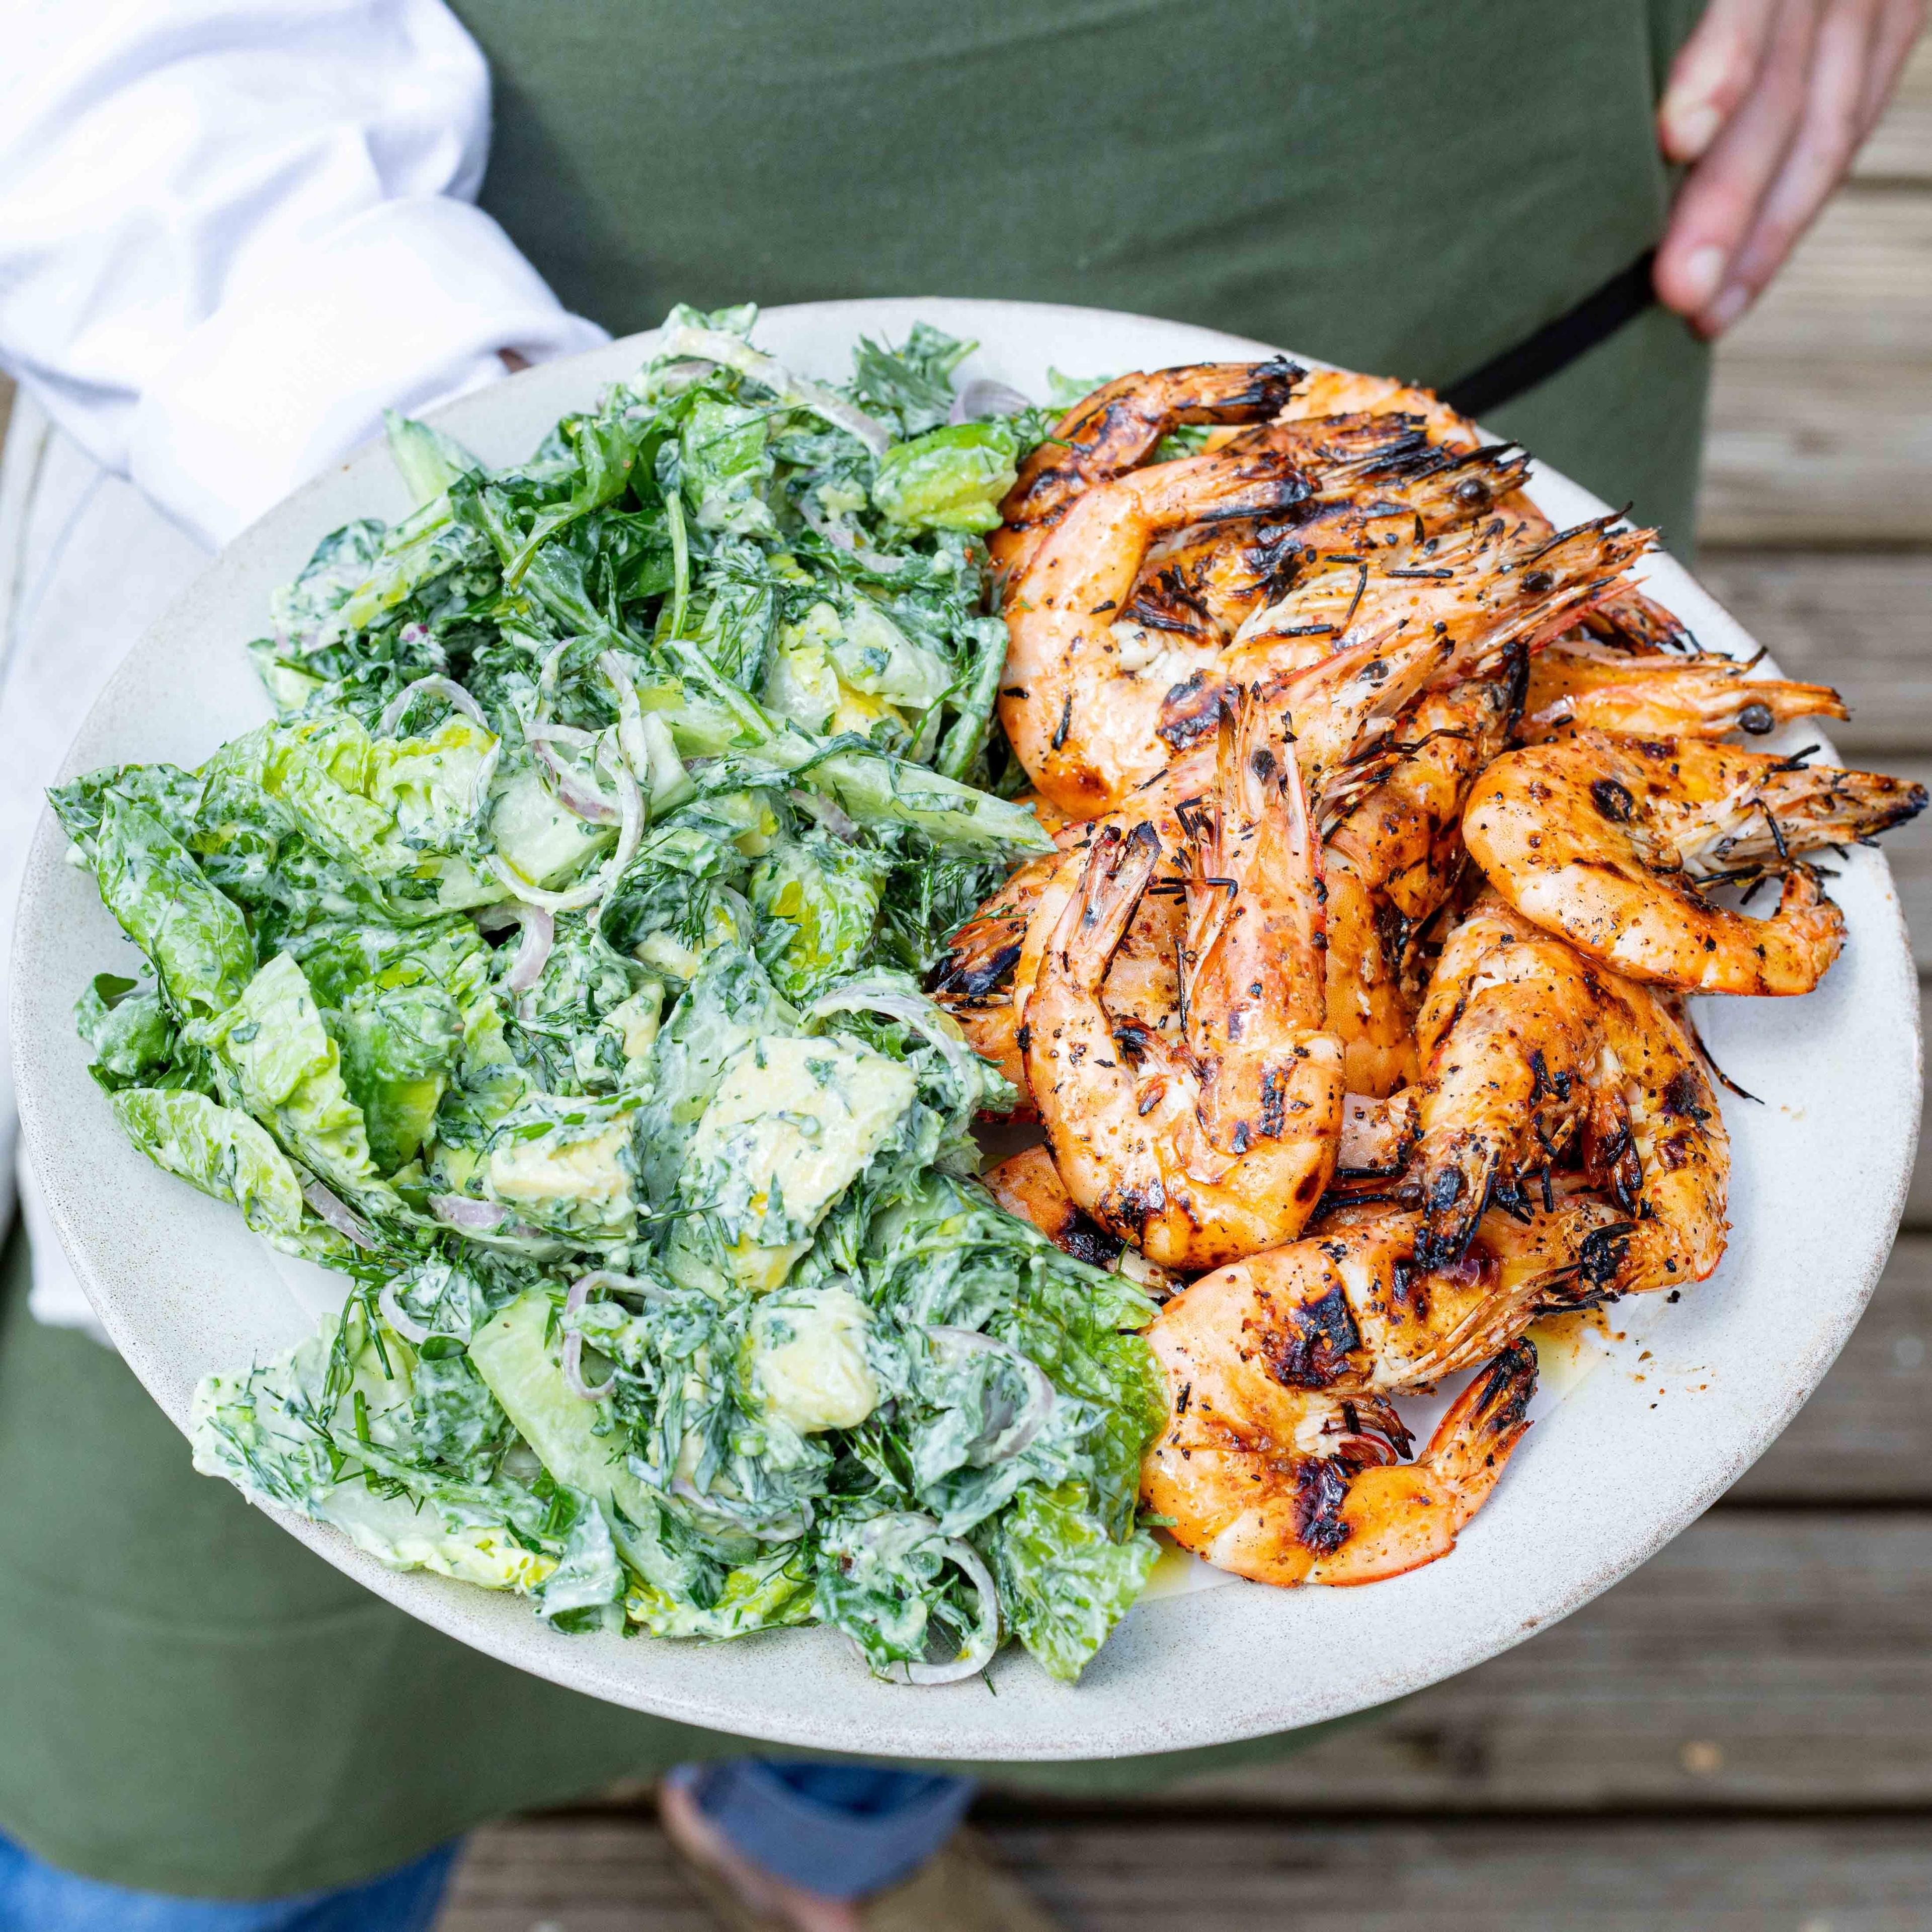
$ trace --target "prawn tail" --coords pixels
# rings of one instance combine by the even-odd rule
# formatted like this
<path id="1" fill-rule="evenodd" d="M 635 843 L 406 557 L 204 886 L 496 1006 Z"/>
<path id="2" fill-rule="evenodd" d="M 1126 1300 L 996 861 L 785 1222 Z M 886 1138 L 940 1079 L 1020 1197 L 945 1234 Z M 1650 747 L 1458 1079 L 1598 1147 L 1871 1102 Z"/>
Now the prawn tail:
<path id="1" fill-rule="evenodd" d="M 1526 1412 L 1537 1382 L 1537 1358 L 1533 1345 L 1520 1340 L 1503 1351 L 1460 1396 L 1439 1424 L 1422 1458 L 1414 1464 L 1364 1469 L 1352 1483 L 1339 1514 L 1347 1534 L 1332 1553 L 1319 1558 L 1309 1570 L 1308 1582 L 1352 1587 L 1398 1575 L 1438 1559 L 1454 1548 L 1458 1534 L 1486 1500 L 1528 1426 Z"/>
<path id="2" fill-rule="evenodd" d="M 1775 913 L 1765 925 L 1791 955 L 1786 974 L 1774 989 L 1809 992 L 1836 960 L 1844 944 L 1845 924 L 1843 911 L 1828 896 L 1816 872 L 1800 862 L 1794 865 L 1785 878 Z"/>
<path id="3" fill-rule="evenodd" d="M 1454 1130 L 1432 1144 L 1426 1141 L 1421 1150 L 1420 1190 L 1424 1220 L 1416 1238 L 1413 1260 L 1418 1269 L 1426 1271 L 1454 1266 L 1466 1253 L 1492 1198 L 1503 1152 L 1492 1136 Z"/>
<path id="4" fill-rule="evenodd" d="M 976 917 L 952 933 L 927 977 L 926 991 L 939 1003 L 949 1007 L 968 1006 L 1010 996 L 1013 972 L 1023 950 L 1027 922 L 1023 917 L 1001 915 Z"/>
<path id="5" fill-rule="evenodd" d="M 1442 1420 L 1420 1460 L 1436 1477 L 1454 1490 L 1460 1504 L 1459 1527 L 1474 1514 L 1499 1479 L 1505 1463 L 1530 1425 L 1526 1412 L 1537 1386 L 1539 1364 L 1534 1345 L 1524 1338 L 1502 1350 L 1455 1402 Z"/>

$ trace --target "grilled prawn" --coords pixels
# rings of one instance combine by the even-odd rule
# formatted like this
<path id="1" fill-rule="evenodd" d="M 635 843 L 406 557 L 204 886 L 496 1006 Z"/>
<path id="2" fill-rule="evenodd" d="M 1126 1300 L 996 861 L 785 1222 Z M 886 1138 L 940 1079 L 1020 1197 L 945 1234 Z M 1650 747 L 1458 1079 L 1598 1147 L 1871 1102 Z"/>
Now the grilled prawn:
<path id="1" fill-rule="evenodd" d="M 1693 1037 L 1667 999 L 1589 962 L 1562 939 L 1540 930 L 1492 893 L 1481 898 L 1452 933 L 1434 974 L 1416 1030 L 1422 1062 L 1420 1142 L 1414 1168 L 1425 1218 L 1415 1248 L 1420 1263 L 1446 1266 L 1464 1256 L 1491 1202 L 1549 1198 L 1553 1169 L 1574 1165 L 1634 1222 L 1616 1282 L 1623 1292 L 1686 1285 L 1707 1276 L 1722 1255 L 1726 1231 L 1729 1147 L 1718 1100 Z"/>
<path id="2" fill-rule="evenodd" d="M 1927 802 L 1923 787 L 1880 775 L 1843 770 L 1688 739 L 1643 740 L 1581 729 L 1565 741 L 1506 753 L 1483 773 L 1463 816 L 1465 844 L 1498 893 L 1532 922 L 1562 935 L 1588 957 L 1632 978 L 1708 993 L 1791 994 L 1810 991 L 1838 954 L 1844 920 L 1798 854 L 1874 835 L 1918 814 Z M 1780 871 L 1788 874 L 1776 913 L 1763 920 L 1712 904 L 1700 886 L 1755 880 Z"/>
<path id="3" fill-rule="evenodd" d="M 1111 1012 L 1102 992 L 1110 964 L 1154 872 L 1160 846 L 1153 825 L 1104 829 L 1084 854 L 1078 886 L 1059 916 L 1025 1008 L 1022 1046 L 1030 1089 L 1069 1193 L 1083 1210 L 1166 1266 L 1198 1270 L 1292 1238 L 1313 1210 L 1335 1166 L 1343 1096 L 1340 1045 L 1323 1025 L 1319 851 L 1293 754 L 1269 732 L 1267 710 L 1245 693 L 1234 720 L 1223 722 L 1216 794 L 1196 808 L 1180 1040 L 1174 1041 Z"/>

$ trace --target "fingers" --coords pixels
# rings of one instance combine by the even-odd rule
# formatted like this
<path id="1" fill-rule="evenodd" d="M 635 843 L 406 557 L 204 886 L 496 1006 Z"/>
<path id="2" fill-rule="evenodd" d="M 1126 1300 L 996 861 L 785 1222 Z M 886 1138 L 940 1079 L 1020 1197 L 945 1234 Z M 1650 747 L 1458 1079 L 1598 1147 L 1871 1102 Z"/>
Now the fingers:
<path id="1" fill-rule="evenodd" d="M 1713 307 L 1728 289 L 1727 272 L 1752 228 L 1760 206 L 1786 160 L 1807 106 L 1808 68 L 1821 10 L 1818 0 L 1777 0 L 1768 40 L 1741 100 L 1712 139 L 1684 184 L 1658 254 L 1654 280 L 1660 298 L 1713 334 Z M 1743 19 L 1744 0 L 1736 0 L 1727 26 L 1733 61 L 1749 22 Z M 1854 0 L 1868 11 L 1874 0 Z M 1707 71 L 1717 71 L 1713 55 Z"/>
<path id="2" fill-rule="evenodd" d="M 1659 142 L 1669 160 L 1684 164 L 1700 159 L 1745 98 L 1761 62 L 1778 11 L 1779 0 L 1713 0 L 1675 61 L 1658 111 Z"/>
<path id="3" fill-rule="evenodd" d="M 1861 138 L 1874 128 L 1889 99 L 1900 72 L 1927 22 L 1927 0 L 1885 0 L 1874 32 L 1859 112 Z"/>
<path id="4" fill-rule="evenodd" d="M 1654 280 L 1660 300 L 1690 318 L 1701 334 L 1714 337 L 1736 322 L 1765 287 L 1848 170 L 1858 146 L 1882 112 L 1900 68 L 1926 20 L 1927 0 L 1714 0 L 1676 62 L 1658 114 L 1659 140 L 1671 159 L 1694 161 L 1658 254 Z"/>
<path id="5" fill-rule="evenodd" d="M 1778 172 L 1763 196 L 1748 231 L 1727 266 L 1720 292 L 1697 320 L 1705 334 L 1716 334 L 1736 322 L 1772 277 L 1846 172 L 1866 131 L 1862 114 L 1878 9 L 1877 0 L 1838 0 L 1820 20 L 1811 54 L 1809 82 L 1801 120 Z"/>

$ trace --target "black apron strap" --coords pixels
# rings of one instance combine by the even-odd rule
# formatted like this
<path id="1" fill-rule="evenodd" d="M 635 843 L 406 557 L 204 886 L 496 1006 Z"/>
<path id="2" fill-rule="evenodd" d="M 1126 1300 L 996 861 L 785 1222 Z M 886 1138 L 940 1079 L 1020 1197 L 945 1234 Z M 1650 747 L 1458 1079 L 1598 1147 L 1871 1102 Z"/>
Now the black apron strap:
<path id="1" fill-rule="evenodd" d="M 1560 372 L 1648 309 L 1656 300 L 1652 278 L 1656 250 L 1653 247 L 1571 308 L 1442 392 L 1442 400 L 1462 414 L 1478 417 L 1510 402 Z"/>

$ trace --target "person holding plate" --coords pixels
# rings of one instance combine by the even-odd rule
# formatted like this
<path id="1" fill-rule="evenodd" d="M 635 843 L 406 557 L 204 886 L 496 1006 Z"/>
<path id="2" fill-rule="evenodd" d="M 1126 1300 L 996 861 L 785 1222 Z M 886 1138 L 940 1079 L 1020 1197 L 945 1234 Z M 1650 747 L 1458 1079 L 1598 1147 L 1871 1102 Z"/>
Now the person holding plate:
<path id="1" fill-rule="evenodd" d="M 1119 308 L 1189 320 L 1427 383 L 1687 548 L 1710 342 L 1749 307 L 1850 163 L 1923 22 L 1923 0 L 1506 0 L 1450 10 L 1401 0 L 1161 0 L 1135 8 L 830 0 L 818 6 L 509 0 L 46 0 L 10 17 L 0 130 L 0 362 L 21 386 L 0 472 L 0 888 L 8 934 L 30 833 L 62 751 L 119 657 L 219 545 L 398 410 L 416 411 L 658 320 L 671 303 L 783 302 L 922 291 Z M 0 1321 L 0 1930 L 426 1927 L 436 1914 L 462 1832 L 491 1817 L 662 1774 L 664 1824 L 721 1918 L 737 1927 L 1038 1926 L 1040 1913 L 956 1832 L 979 1774 L 1034 1790 L 1103 1792 L 1298 1748 L 1311 1734 L 1113 1765 L 927 1768 L 796 1762 L 567 1693 L 466 1651 L 361 1592 L 219 1485 L 194 1480 L 182 1442 L 95 1330 L 30 1181 L 23 1180 Z"/>

